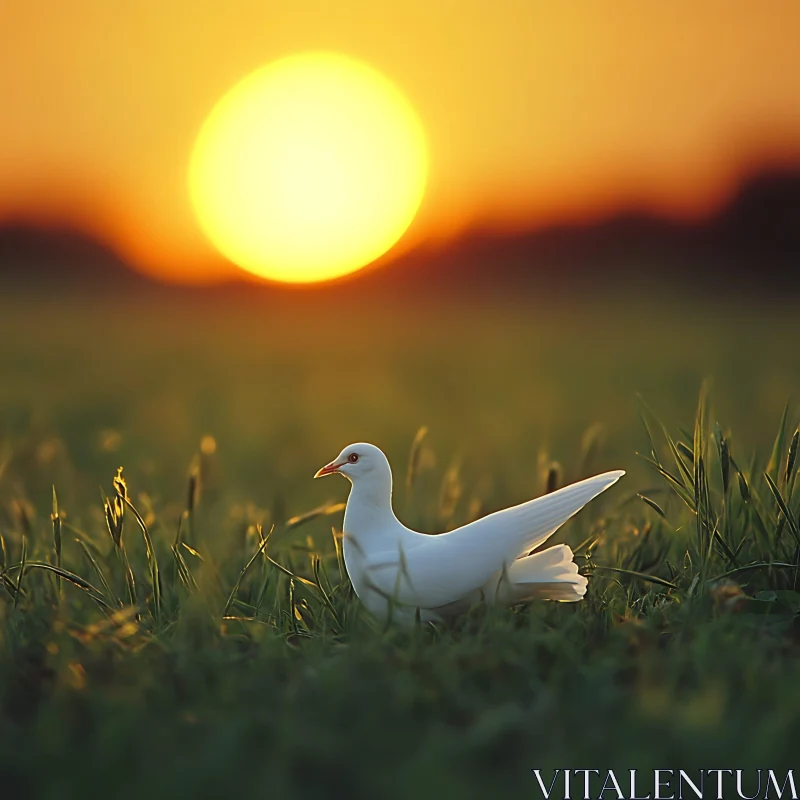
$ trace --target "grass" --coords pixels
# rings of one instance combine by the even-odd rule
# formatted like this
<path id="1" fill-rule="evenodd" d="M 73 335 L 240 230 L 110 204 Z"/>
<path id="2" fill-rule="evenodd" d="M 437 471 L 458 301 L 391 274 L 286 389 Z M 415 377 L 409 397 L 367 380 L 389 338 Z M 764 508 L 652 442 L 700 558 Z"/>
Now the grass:
<path id="1" fill-rule="evenodd" d="M 28 297 L 1 315 L 2 355 L 0 483 L 0 784 L 9 797 L 321 796 L 537 796 L 531 768 L 786 768 L 795 766 L 800 696 L 800 548 L 796 408 L 785 397 L 795 391 L 793 317 L 778 311 L 685 304 L 680 315 L 643 299 L 551 311 L 517 306 L 451 307 L 443 320 L 415 306 L 415 326 L 401 325 L 407 310 L 329 309 L 322 307 L 209 309 L 142 301 L 90 306 L 85 301 Z M 435 532 L 602 469 L 624 467 L 629 474 L 553 537 L 572 544 L 591 583 L 585 603 L 474 610 L 451 625 L 386 630 L 361 609 L 343 572 L 338 535 L 345 484 L 309 478 L 346 443 L 365 438 L 385 446 L 395 466 L 397 512 L 410 524 Z M 696 389 L 711 371 L 714 388 Z"/>

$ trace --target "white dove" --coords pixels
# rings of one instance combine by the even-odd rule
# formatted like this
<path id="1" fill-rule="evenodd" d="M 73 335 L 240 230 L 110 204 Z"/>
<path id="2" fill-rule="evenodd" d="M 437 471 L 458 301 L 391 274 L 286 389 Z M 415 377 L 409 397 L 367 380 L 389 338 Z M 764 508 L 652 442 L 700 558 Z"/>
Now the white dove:
<path id="1" fill-rule="evenodd" d="M 582 507 L 625 474 L 622 470 L 610 471 L 573 484 L 536 499 L 488 515 L 449 532 L 433 535 L 416 532 L 402 525 L 392 509 L 392 471 L 386 456 L 378 447 L 363 442 L 347 446 L 336 459 L 320 469 L 314 478 L 336 473 L 344 475 L 353 484 L 345 510 L 343 529 L 343 551 L 347 571 L 357 596 L 378 619 L 413 623 L 417 616 L 423 621 L 441 621 L 480 601 L 511 605 L 538 598 L 569 602 L 581 600 L 586 591 L 587 579 L 578 573 L 571 549 L 564 543 L 528 556 Z"/>

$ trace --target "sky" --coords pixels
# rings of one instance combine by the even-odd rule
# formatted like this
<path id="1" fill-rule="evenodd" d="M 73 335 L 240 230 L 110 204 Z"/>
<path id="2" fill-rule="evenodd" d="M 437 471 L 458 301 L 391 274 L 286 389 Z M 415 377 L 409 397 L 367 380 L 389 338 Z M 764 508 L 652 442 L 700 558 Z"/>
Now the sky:
<path id="1" fill-rule="evenodd" d="M 423 122 L 430 149 L 430 174 L 424 202 L 401 246 L 445 238 L 473 225 L 513 229 L 594 217 L 632 206 L 672 216 L 697 217 L 712 212 L 733 190 L 739 178 L 762 165 L 800 162 L 800 2 L 793 0 L 411 0 L 392 4 L 367 0 L 230 0 L 134 0 L 124 3 L 111 0 L 13 0 L 2 8 L 4 40 L 0 53 L 0 219 L 74 225 L 107 242 L 140 269 L 168 280 L 214 280 L 235 269 L 216 256 L 194 217 L 187 189 L 187 166 L 201 124 L 219 99 L 244 76 L 274 59 L 306 50 L 331 50 L 362 59 L 385 74 L 403 90 Z"/>

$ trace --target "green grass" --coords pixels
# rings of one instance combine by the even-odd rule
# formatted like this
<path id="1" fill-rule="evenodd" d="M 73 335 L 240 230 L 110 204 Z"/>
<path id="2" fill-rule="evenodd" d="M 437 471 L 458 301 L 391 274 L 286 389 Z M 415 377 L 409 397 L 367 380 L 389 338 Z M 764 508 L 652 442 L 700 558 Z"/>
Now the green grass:
<path id="1" fill-rule="evenodd" d="M 799 391 L 793 318 L 789 311 L 634 297 L 550 309 L 533 305 L 454 302 L 443 313 L 424 305 L 340 308 L 306 297 L 286 307 L 210 307 L 187 301 L 51 298 L 7 300 L 0 316 L 0 413 L 0 786 L 9 797 L 340 796 L 537 796 L 531 768 L 796 767 L 800 695 L 800 601 L 796 408 L 785 400 Z M 572 544 L 591 583 L 585 603 L 475 610 L 449 626 L 385 630 L 360 609 L 336 553 L 345 482 L 310 480 L 313 472 L 352 440 L 381 444 L 395 466 L 395 508 L 406 523 L 434 532 L 603 469 L 623 467 L 629 474 L 552 538 Z"/>

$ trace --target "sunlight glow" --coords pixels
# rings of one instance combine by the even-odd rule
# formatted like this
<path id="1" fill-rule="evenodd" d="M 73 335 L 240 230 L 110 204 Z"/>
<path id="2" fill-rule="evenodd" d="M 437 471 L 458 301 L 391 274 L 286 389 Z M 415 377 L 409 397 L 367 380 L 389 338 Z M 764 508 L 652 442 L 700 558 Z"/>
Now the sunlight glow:
<path id="1" fill-rule="evenodd" d="M 288 282 L 316 282 L 344 275 L 365 266 L 387 251 L 402 236 L 416 214 L 425 189 L 428 161 L 423 127 L 409 102 L 387 78 L 360 61 L 327 52 L 286 57 L 249 75 L 224 96 L 205 121 L 192 153 L 189 171 L 190 195 L 201 227 L 218 250 L 242 268 L 261 277 Z"/>

